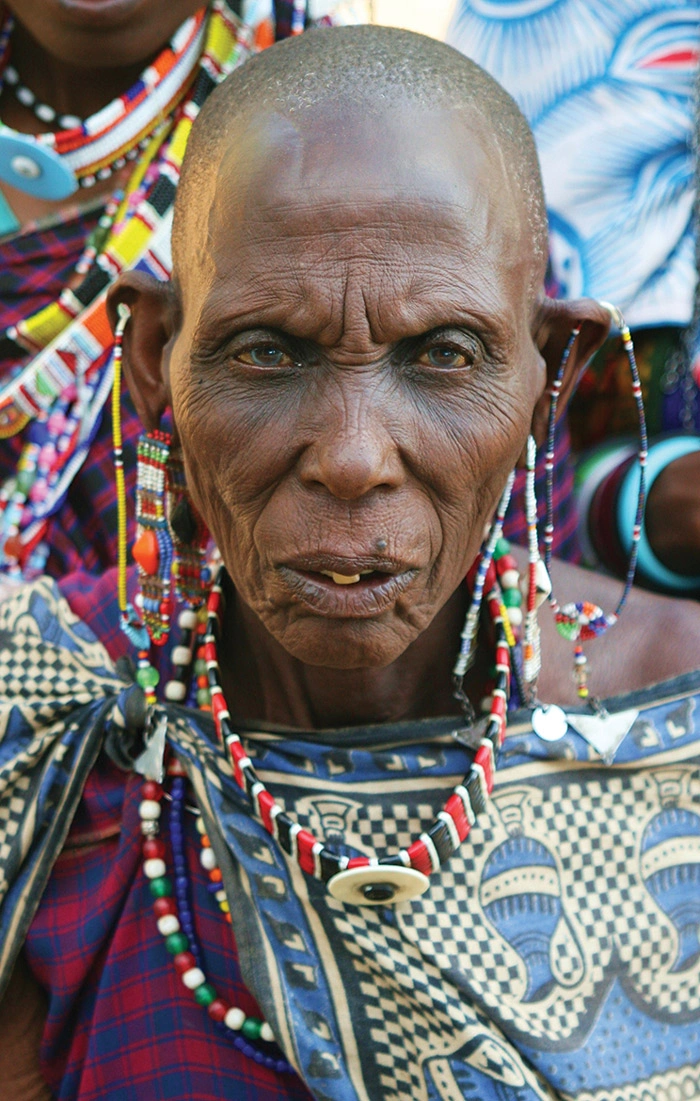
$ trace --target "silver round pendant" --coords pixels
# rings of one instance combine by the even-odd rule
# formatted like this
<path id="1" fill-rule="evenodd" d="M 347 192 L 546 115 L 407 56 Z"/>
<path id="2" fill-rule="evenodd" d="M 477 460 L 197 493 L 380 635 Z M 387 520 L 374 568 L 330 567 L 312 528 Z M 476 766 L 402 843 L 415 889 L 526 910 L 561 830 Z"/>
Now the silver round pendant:
<path id="1" fill-rule="evenodd" d="M 328 881 L 327 887 L 330 894 L 339 901 L 356 905 L 370 906 L 391 905 L 411 900 L 420 896 L 429 888 L 429 878 L 417 870 L 396 865 L 358 867 L 337 873 Z"/>
<path id="2" fill-rule="evenodd" d="M 552 742 L 558 741 L 567 733 L 568 723 L 564 711 L 555 704 L 536 707 L 532 714 L 531 720 L 533 729 L 538 736 L 545 741 Z"/>

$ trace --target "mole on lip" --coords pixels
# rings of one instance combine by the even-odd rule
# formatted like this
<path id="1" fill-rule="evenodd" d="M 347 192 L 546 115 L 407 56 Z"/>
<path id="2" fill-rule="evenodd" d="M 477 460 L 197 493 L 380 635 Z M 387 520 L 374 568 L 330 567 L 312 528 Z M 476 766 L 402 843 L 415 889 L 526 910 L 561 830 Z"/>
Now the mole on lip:
<path id="1" fill-rule="evenodd" d="M 388 546 L 387 540 L 383 538 L 378 538 L 375 545 L 377 550 L 381 552 L 386 550 Z"/>

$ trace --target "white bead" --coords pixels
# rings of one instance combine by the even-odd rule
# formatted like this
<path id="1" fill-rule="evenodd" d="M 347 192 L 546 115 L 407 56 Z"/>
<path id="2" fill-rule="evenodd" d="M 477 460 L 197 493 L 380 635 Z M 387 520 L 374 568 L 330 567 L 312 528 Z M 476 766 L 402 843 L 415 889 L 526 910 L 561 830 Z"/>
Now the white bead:
<path id="1" fill-rule="evenodd" d="M 176 680 L 171 680 L 166 683 L 164 691 L 165 697 L 168 700 L 172 702 L 180 702 L 185 699 L 186 693 L 186 684 Z"/>
<path id="2" fill-rule="evenodd" d="M 148 799 L 144 799 L 139 806 L 139 815 L 141 819 L 150 820 L 158 820 L 161 814 L 161 807 L 159 801 Z"/>
<path id="3" fill-rule="evenodd" d="M 160 858 L 152 858 L 146 860 L 143 865 L 143 871 L 146 877 L 150 879 L 155 879 L 165 876 L 166 872 L 166 866 L 164 861 Z"/>
<path id="4" fill-rule="evenodd" d="M 202 835 L 206 833 L 206 826 L 203 818 L 201 814 L 196 818 L 196 827 L 198 832 Z"/>
<path id="5" fill-rule="evenodd" d="M 141 592 L 137 592 L 134 596 L 133 602 L 135 607 L 140 610 L 143 608 L 143 596 Z"/>
<path id="6" fill-rule="evenodd" d="M 508 617 L 510 622 L 513 627 L 517 627 L 522 624 L 523 616 L 521 609 L 518 607 L 508 607 L 507 610 Z"/>
<path id="7" fill-rule="evenodd" d="M 224 1018 L 224 1024 L 233 1031 L 239 1031 L 244 1023 L 246 1016 L 240 1008 L 232 1007 L 234 1008 L 229 1009 Z"/>
<path id="8" fill-rule="evenodd" d="M 510 589 L 518 587 L 519 577 L 518 570 L 512 569 L 504 571 L 500 578 L 501 587 L 504 589 Z"/>
<path id="9" fill-rule="evenodd" d="M 81 125 L 81 119 L 73 115 L 63 115 L 61 118 L 61 124 L 64 129 L 73 129 Z"/>
<path id="10" fill-rule="evenodd" d="M 205 870 L 210 871 L 217 867 L 217 863 L 215 855 L 213 851 L 210 847 L 201 848 L 200 855 L 200 861 L 202 866 Z"/>
<path id="11" fill-rule="evenodd" d="M 266 1042 L 274 1042 L 274 1035 L 270 1026 L 267 1022 L 263 1022 L 261 1027 L 260 1036 L 261 1039 Z"/>
<path id="12" fill-rule="evenodd" d="M 215 893 L 215 898 L 217 902 L 223 902 L 227 901 L 226 896 L 225 890 L 220 890 Z"/>
<path id="13" fill-rule="evenodd" d="M 182 629 L 195 629 L 197 625 L 197 615 L 192 609 L 183 609 L 180 613 L 178 619 L 178 626 Z"/>
<path id="14" fill-rule="evenodd" d="M 157 927 L 160 934 L 165 937 L 177 932 L 180 930 L 180 923 L 176 915 L 172 914 L 165 914 L 157 920 Z"/>
<path id="15" fill-rule="evenodd" d="M 37 117 L 46 123 L 52 123 L 56 117 L 53 108 L 46 104 L 37 104 L 34 110 Z"/>
<path id="16" fill-rule="evenodd" d="M 179 666 L 185 666 L 189 664 L 191 655 L 188 647 L 179 645 L 173 648 L 171 655 L 171 660 L 174 665 Z"/>
<path id="17" fill-rule="evenodd" d="M 206 980 L 204 973 L 198 967 L 194 967 L 185 972 L 181 976 L 182 982 L 188 989 L 193 990 L 202 985 Z"/>

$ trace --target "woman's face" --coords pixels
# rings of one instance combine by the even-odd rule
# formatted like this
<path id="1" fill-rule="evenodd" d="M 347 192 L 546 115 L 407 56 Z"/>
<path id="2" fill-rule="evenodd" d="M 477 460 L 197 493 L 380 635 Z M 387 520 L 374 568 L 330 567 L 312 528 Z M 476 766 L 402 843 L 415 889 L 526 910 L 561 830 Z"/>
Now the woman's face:
<path id="1" fill-rule="evenodd" d="M 481 141 L 477 115 L 456 141 L 454 119 L 407 108 L 403 115 L 353 123 L 327 112 L 324 129 L 312 135 L 275 116 L 236 138 L 222 163 L 209 215 L 192 215 L 186 245 L 176 257 L 183 323 L 170 349 L 168 368 L 172 403 L 192 495 L 216 540 L 238 593 L 289 652 L 306 663 L 345 668 L 389 665 L 415 639 L 454 592 L 475 556 L 506 479 L 522 450 L 544 381 L 544 366 L 531 335 L 534 308 L 532 242 L 519 190 L 511 183 L 498 152 Z M 332 574 L 360 580 L 343 585 Z"/>
<path id="2" fill-rule="evenodd" d="M 65 63 L 87 69 L 109 69 L 144 62 L 162 49 L 179 25 L 189 16 L 204 6 L 204 0 L 5 0 L 6 7 L 47 53 Z"/>

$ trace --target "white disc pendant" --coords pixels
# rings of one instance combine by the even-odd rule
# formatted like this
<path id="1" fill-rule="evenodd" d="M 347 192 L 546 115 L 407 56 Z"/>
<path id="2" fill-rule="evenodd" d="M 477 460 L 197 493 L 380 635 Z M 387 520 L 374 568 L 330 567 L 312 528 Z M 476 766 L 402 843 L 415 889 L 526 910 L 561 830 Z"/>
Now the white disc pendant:
<path id="1" fill-rule="evenodd" d="M 334 898 L 345 903 L 368 906 L 391 905 L 414 899 L 421 895 L 429 888 L 429 878 L 417 870 L 396 865 L 358 867 L 337 873 L 328 881 L 327 889 Z"/>
<path id="2" fill-rule="evenodd" d="M 545 741 L 552 742 L 560 740 L 567 733 L 568 723 L 564 711 L 556 705 L 538 706 L 533 712 L 531 719 L 533 729 L 538 736 Z"/>

